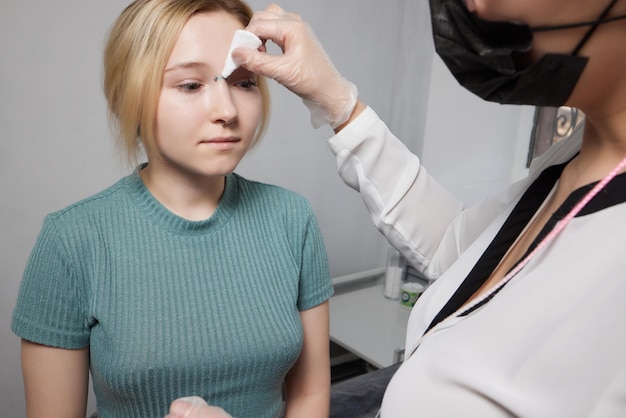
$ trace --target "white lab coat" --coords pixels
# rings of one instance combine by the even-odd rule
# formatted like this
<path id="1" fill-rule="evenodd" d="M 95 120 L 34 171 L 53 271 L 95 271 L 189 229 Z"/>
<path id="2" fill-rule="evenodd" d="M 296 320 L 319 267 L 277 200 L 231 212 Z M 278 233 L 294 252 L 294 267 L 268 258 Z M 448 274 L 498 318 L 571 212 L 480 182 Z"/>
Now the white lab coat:
<path id="1" fill-rule="evenodd" d="M 461 284 L 494 237 L 524 192 L 545 167 L 568 161 L 579 151 L 582 131 L 554 146 L 532 164 L 529 177 L 475 207 L 466 208 L 441 187 L 388 129 L 370 107 L 328 142 L 337 159 L 339 173 L 346 183 L 360 192 L 376 226 L 403 255 L 426 276 L 437 280 L 418 301 L 409 318 L 406 342 L 406 359 L 389 384 L 382 405 L 381 418 L 426 417 L 603 417 L 626 416 L 626 255 L 626 204 L 617 202 L 593 213 L 576 217 L 550 245 L 531 260 L 521 272 L 485 305 L 428 336 L 410 356 L 431 321 Z M 625 175 L 615 180 L 626 181 Z"/>

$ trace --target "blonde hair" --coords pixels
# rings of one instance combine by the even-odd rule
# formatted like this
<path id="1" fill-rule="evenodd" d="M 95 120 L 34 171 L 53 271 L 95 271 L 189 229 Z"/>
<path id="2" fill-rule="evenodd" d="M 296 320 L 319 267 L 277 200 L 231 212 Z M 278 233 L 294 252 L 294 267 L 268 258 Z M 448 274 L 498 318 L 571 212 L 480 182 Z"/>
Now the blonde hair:
<path id="1" fill-rule="evenodd" d="M 125 9 L 111 28 L 104 52 L 104 79 L 103 88 L 108 105 L 109 119 L 116 134 L 119 151 L 125 154 L 129 163 L 135 164 L 139 155 L 141 142 L 149 154 L 154 148 L 154 128 L 164 69 L 180 33 L 187 20 L 194 14 L 205 12 L 222 11 L 229 13 L 239 20 L 244 27 L 249 23 L 253 13 L 249 6 L 239 0 L 136 0 Z M 268 124 L 270 105 L 269 93 L 266 80 L 259 76 L 258 82 L 262 100 L 261 118 L 252 145 L 256 144 L 262 136 Z"/>

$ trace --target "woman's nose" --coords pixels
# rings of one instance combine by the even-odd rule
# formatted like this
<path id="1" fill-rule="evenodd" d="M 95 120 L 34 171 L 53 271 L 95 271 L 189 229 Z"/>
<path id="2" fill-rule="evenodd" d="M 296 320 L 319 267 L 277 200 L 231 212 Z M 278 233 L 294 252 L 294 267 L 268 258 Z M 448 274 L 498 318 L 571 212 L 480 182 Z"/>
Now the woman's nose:
<path id="1" fill-rule="evenodd" d="M 207 98 L 210 118 L 213 123 L 221 124 L 223 126 L 232 126 L 237 117 L 237 109 L 232 97 L 229 85 L 226 79 L 218 77 L 214 82 Z"/>

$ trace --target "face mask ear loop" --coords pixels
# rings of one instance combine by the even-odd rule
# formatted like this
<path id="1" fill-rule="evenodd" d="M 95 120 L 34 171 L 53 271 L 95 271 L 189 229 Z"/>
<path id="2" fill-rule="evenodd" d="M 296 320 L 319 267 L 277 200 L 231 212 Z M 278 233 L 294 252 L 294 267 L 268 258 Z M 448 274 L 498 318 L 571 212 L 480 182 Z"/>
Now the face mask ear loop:
<path id="1" fill-rule="evenodd" d="M 580 50 L 588 40 L 595 31 L 602 21 L 610 11 L 615 4 L 616 4 L 617 0 L 612 0 L 610 4 L 604 10 L 601 15 L 591 28 L 587 32 L 578 44 L 571 54 L 573 56 L 577 56 Z"/>

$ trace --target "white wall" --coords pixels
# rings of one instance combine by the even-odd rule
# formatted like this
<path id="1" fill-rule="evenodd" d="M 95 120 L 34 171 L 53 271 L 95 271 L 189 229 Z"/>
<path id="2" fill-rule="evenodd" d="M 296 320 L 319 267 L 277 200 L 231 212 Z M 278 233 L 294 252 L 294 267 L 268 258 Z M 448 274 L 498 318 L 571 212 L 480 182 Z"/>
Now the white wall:
<path id="1" fill-rule="evenodd" d="M 534 107 L 503 105 L 484 101 L 467 91 L 458 84 L 439 57 L 435 55 L 432 61 L 432 75 L 430 81 L 425 140 L 421 156 L 422 162 L 435 177 L 449 190 L 469 205 L 519 179 L 528 173 L 525 166 L 533 119 Z"/>
<path id="2" fill-rule="evenodd" d="M 112 154 L 101 87 L 101 53 L 106 30 L 128 1 L 37 0 L 33 2 L 5 1 L 0 4 L 0 174 L 0 416 L 24 417 L 18 338 L 8 329 L 23 267 L 45 215 L 104 188 L 129 171 Z M 521 115 L 469 99 L 433 59 L 427 2 L 362 0 L 319 1 L 281 0 L 282 7 L 300 14 L 310 22 L 339 70 L 359 86 L 361 98 L 373 107 L 410 149 L 423 156 L 427 166 L 465 200 L 473 201 L 506 183 L 511 176 L 511 161 L 524 145 L 523 133 L 517 142 L 504 139 L 525 130 Z M 311 129 L 308 114 L 298 98 L 272 84 L 273 118 L 264 141 L 242 164 L 238 171 L 245 176 L 289 187 L 309 198 L 319 219 L 329 252 L 332 274 L 338 276 L 383 265 L 386 245 L 370 222 L 358 195 L 345 187 L 336 174 L 335 164 L 324 142 L 332 134 L 329 128 Z M 265 8 L 267 1 L 250 0 L 253 9 Z"/>

